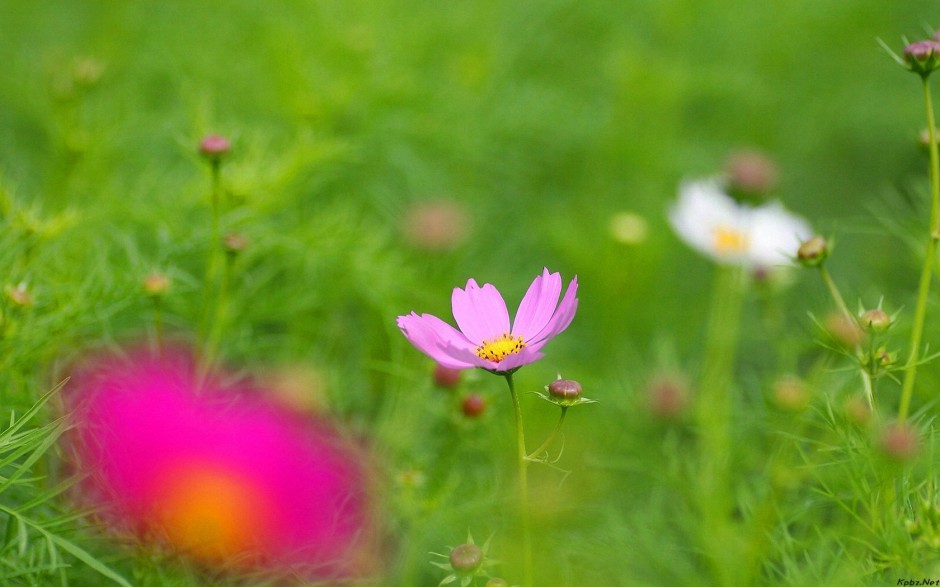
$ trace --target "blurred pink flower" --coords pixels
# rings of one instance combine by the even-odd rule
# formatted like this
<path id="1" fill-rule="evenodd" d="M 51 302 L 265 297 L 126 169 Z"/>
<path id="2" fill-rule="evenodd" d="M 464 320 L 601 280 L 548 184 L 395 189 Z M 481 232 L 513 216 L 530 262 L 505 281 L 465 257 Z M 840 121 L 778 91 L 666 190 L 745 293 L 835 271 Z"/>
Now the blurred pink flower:
<path id="1" fill-rule="evenodd" d="M 455 288 L 452 295 L 453 313 L 460 331 L 433 315 L 413 313 L 398 317 L 397 324 L 409 341 L 417 348 L 445 367 L 456 369 L 479 367 L 498 373 L 509 372 L 541 358 L 540 348 L 568 327 L 577 309 L 577 277 L 572 279 L 565 294 L 559 303 L 562 281 L 559 273 L 550 273 L 544 268 L 543 274 L 535 278 L 521 301 L 511 329 L 509 316 L 505 301 L 493 285 L 487 283 L 480 287 L 473 278 L 469 280 L 465 289 Z"/>
<path id="2" fill-rule="evenodd" d="M 311 421 L 269 403 L 247 385 L 223 386 L 211 377 L 198 385 L 196 370 L 186 354 L 135 352 L 124 358 L 98 358 L 72 376 L 67 399 L 73 409 L 74 429 L 70 437 L 78 470 L 86 475 L 78 487 L 83 501 L 100 509 L 102 519 L 115 530 L 166 544 L 203 563 L 240 569 L 285 570 L 318 580 L 339 580 L 375 571 L 374 532 L 371 527 L 367 469 L 363 452 L 343 442 L 335 430 L 323 422 Z"/>

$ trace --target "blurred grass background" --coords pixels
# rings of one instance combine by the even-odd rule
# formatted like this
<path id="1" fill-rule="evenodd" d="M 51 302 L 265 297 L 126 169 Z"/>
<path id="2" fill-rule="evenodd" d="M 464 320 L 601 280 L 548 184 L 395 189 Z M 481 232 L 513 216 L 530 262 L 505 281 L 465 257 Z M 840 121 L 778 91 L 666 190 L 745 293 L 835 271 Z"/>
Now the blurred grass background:
<path id="1" fill-rule="evenodd" d="M 512 309 L 543 265 L 581 280 L 579 313 L 569 331 L 546 348 L 548 358 L 518 373 L 522 390 L 539 389 L 559 372 L 579 380 L 601 404 L 572 413 L 561 467 L 574 470 L 561 489 L 545 492 L 539 536 L 547 561 L 541 573 L 563 585 L 659 584 L 703 576 L 679 529 L 661 469 L 686 440 L 643 419 L 641 390 L 651 373 L 674 364 L 696 374 L 713 268 L 672 235 L 664 216 L 681 178 L 714 174 L 731 151 L 752 146 L 773 155 L 782 169 L 779 197 L 838 245 L 830 266 L 849 298 L 873 306 L 884 295 L 890 310 L 910 307 L 918 260 L 886 226 L 924 226 L 925 157 L 915 141 L 924 119 L 917 79 L 899 69 L 876 43 L 878 37 L 901 50 L 901 36 L 923 37 L 937 10 L 934 2 L 796 0 L 788 2 L 646 1 L 444 2 L 375 0 L 342 2 L 0 2 L 0 187 L 5 199 L 1 259 L 8 287 L 26 281 L 36 305 L 2 341 L 8 364 L 4 410 L 30 405 L 49 382 L 49 368 L 79 348 L 122 340 L 148 328 L 151 307 L 139 284 L 154 269 L 174 278 L 165 320 L 178 332 L 194 332 L 209 231 L 208 175 L 195 146 L 210 131 L 230 136 L 234 146 L 224 174 L 230 204 L 223 226 L 248 236 L 221 355 L 231 365 L 261 370 L 300 363 L 321 373 L 330 409 L 373 438 L 388 478 L 417 469 L 428 479 L 420 488 L 387 485 L 394 549 L 391 585 L 437 584 L 426 553 L 490 531 L 510 561 L 514 529 L 493 510 L 494 500 L 511 496 L 510 406 L 498 380 L 481 374 L 464 385 L 489 395 L 491 406 L 482 421 L 463 422 L 452 399 L 429 385 L 429 364 L 398 334 L 394 317 L 413 310 L 449 317 L 450 290 L 472 277 L 498 285 Z M 411 245 L 402 230 L 414 203 L 442 199 L 462 203 L 469 216 L 470 236 L 452 251 L 428 252 Z M 831 307 L 820 282 L 797 273 L 784 301 L 786 327 L 799 353 L 815 353 L 810 312 L 821 315 Z M 745 331 L 745 381 L 775 376 L 771 343 L 752 309 Z M 650 230 L 644 241 L 627 246 L 610 237 L 610 219 L 624 210 L 644 217 Z M 788 576 L 845 579 L 840 546 Z M 555 414 L 529 397 L 524 403 L 536 439 Z M 534 483 L 557 488 L 557 473 L 539 470 Z"/>

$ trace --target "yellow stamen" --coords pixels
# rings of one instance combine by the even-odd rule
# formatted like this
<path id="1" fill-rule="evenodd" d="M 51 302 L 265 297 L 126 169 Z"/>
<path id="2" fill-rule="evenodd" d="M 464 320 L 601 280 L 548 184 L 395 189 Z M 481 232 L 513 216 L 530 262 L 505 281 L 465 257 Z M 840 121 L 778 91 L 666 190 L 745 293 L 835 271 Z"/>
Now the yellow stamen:
<path id="1" fill-rule="evenodd" d="M 749 246 L 749 241 L 747 235 L 737 230 L 719 226 L 714 230 L 713 237 L 713 245 L 716 253 L 721 255 L 730 254 L 737 254 L 746 252 Z"/>
<path id="2" fill-rule="evenodd" d="M 195 466 L 175 471 L 161 496 L 157 523 L 166 534 L 170 542 L 180 549 L 202 560 L 213 562 L 244 554 L 251 549 L 253 537 L 260 533 L 263 519 L 260 513 L 261 506 L 250 480 L 225 471 Z"/>
<path id="3" fill-rule="evenodd" d="M 481 358 L 492 361 L 497 362 L 501 361 L 509 355 L 519 353 L 526 345 L 521 336 L 515 336 L 505 332 L 501 337 L 491 341 L 486 341 L 480 346 L 476 350 L 477 355 Z"/>

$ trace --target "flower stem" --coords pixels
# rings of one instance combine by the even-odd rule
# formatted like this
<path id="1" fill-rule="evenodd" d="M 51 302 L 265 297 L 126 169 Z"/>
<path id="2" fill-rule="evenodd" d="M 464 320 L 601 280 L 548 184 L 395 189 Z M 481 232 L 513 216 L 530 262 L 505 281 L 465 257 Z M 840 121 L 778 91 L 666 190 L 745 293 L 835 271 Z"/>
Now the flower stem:
<path id="1" fill-rule="evenodd" d="M 834 301 L 850 327 L 858 327 L 858 321 L 849 309 L 844 299 L 829 272 L 825 268 L 823 264 L 818 267 L 821 276 Z M 858 345 L 855 350 L 858 357 L 862 365 L 860 372 L 863 388 L 869 408 L 874 409 L 874 403 L 873 398 L 874 392 L 872 367 L 865 367 L 863 361 L 866 357 Z M 867 357 L 867 361 L 874 361 L 874 355 L 870 350 Z"/>
<path id="2" fill-rule="evenodd" d="M 853 326 L 857 325 L 857 321 L 849 309 L 830 274 L 822 264 L 818 268 L 821 276 L 825 284 L 837 306 L 847 321 L 849 326 Z"/>
<path id="3" fill-rule="evenodd" d="M 931 199 L 930 228 L 923 267 L 920 279 L 914 317 L 910 348 L 903 381 L 898 416 L 899 423 L 903 423 L 907 417 L 914 385 L 921 347 L 928 299 L 936 253 L 937 242 L 940 237 L 940 156 L 938 150 L 934 113 L 929 85 L 926 77 L 923 77 L 923 83 L 929 143 Z"/>
<path id="4" fill-rule="evenodd" d="M 519 490 L 523 556 L 523 587 L 532 587 L 533 583 L 532 548 L 530 524 L 530 516 L 528 496 L 528 478 L 527 471 L 528 461 L 525 443 L 522 413 L 518 395 L 515 388 L 511 372 L 504 375 L 508 385 L 512 400 L 515 418 L 517 445 L 517 457 L 519 476 Z"/>
<path id="5" fill-rule="evenodd" d="M 731 392 L 743 297 L 742 276 L 740 269 L 735 267 L 723 267 L 718 270 L 715 282 L 704 353 L 704 366 L 696 413 L 699 432 L 701 436 L 700 451 L 699 491 L 703 547 L 710 557 L 717 585 L 730 585 L 735 583 L 730 575 L 735 569 L 733 558 L 739 553 L 728 551 L 722 540 L 715 540 L 715 536 L 724 536 L 731 533 L 730 521 L 732 489 L 731 485 L 732 419 L 733 396 Z"/>
<path id="6" fill-rule="evenodd" d="M 546 451 L 559 433 L 563 425 L 567 410 L 567 406 L 561 406 L 561 412 L 560 417 L 555 427 L 551 433 L 539 448 L 538 448 L 526 457 L 530 461 L 536 460 L 537 456 Z"/>

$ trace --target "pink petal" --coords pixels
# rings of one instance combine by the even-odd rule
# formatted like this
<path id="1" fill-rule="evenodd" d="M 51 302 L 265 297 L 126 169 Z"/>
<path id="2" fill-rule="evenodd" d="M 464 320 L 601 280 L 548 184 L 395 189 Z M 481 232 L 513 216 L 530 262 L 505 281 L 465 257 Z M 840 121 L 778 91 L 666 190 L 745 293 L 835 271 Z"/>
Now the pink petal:
<path id="1" fill-rule="evenodd" d="M 460 329 L 469 341 L 477 345 L 486 340 L 491 340 L 511 331 L 508 312 L 504 299 L 492 284 L 484 284 L 481 289 L 474 280 L 470 278 L 465 289 L 455 288 L 452 295 L 452 304 L 454 317 Z"/>
<path id="2" fill-rule="evenodd" d="M 435 316 L 428 314 L 417 315 L 413 311 L 410 315 L 398 316 L 397 323 L 407 339 L 418 349 L 445 367 L 456 369 L 465 369 L 477 366 L 481 360 L 474 352 L 475 346 L 466 339 L 464 335 L 448 324 Z"/>
<path id="3" fill-rule="evenodd" d="M 535 348 L 539 348 L 546 342 L 566 329 L 570 324 L 577 310 L 578 302 L 576 295 L 578 286 L 577 277 L 574 277 L 570 283 L 566 292 L 553 316 L 546 326 L 539 333 L 533 337 L 531 341 L 527 341 L 527 348 L 537 345 Z"/>
<path id="4" fill-rule="evenodd" d="M 543 330 L 550 320 L 557 307 L 562 285 L 562 281 L 559 273 L 550 273 L 546 267 L 541 275 L 536 277 L 528 289 L 520 304 L 514 320 L 512 334 L 521 336 L 526 342 Z"/>

